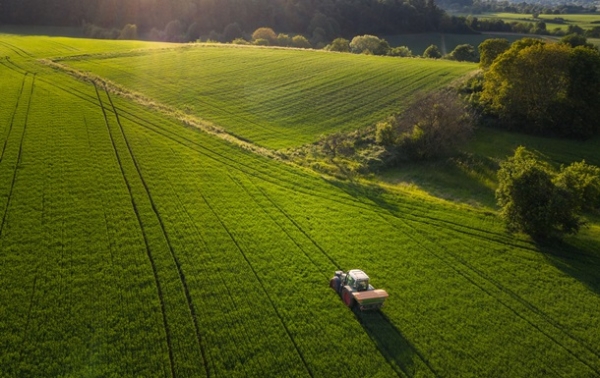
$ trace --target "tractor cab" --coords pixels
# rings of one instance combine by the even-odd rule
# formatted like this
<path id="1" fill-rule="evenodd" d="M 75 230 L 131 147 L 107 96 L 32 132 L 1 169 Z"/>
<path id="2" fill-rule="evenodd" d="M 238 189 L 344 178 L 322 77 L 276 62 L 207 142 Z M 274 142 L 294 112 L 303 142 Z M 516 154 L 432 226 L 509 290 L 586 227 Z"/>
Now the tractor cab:
<path id="1" fill-rule="evenodd" d="M 354 269 L 356 270 L 351 270 L 344 276 L 343 286 L 350 286 L 352 289 L 352 291 L 365 291 L 374 289 L 369 283 L 369 278 L 362 270 Z"/>

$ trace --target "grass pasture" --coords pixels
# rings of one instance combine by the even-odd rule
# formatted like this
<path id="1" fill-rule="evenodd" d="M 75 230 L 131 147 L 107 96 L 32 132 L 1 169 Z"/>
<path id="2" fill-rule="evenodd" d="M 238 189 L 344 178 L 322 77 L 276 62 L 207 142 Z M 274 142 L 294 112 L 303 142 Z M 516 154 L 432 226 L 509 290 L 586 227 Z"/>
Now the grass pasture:
<path id="1" fill-rule="evenodd" d="M 561 243 L 539 245 L 520 235 L 507 234 L 494 212 L 436 200 L 410 192 L 336 181 L 251 153 L 137 104 L 41 64 L 29 54 L 41 59 L 43 39 L 0 36 L 0 57 L 18 48 L 26 56 L 0 60 L 0 86 L 5 100 L 0 105 L 0 305 L 0 375 L 10 377 L 32 376 L 327 377 L 342 375 L 372 377 L 548 377 L 592 377 L 600 375 L 600 234 L 597 226 Z M 362 314 L 349 311 L 327 285 L 335 269 L 363 268 L 377 285 L 391 294 L 382 312 Z M 288 51 L 271 50 L 272 59 L 290 60 Z M 111 47 L 100 42 L 89 50 L 112 52 Z M 93 57 L 88 64 L 103 71 L 104 65 Z M 69 53 L 52 50 L 47 57 Z M 366 64 L 374 61 L 347 55 Z M 166 52 L 187 54 L 187 49 Z"/>
<path id="2" fill-rule="evenodd" d="M 566 32 L 568 29 L 569 25 L 578 26 L 584 29 L 589 29 L 600 25 L 600 14 L 540 14 L 538 17 L 539 20 L 546 22 L 546 30 L 551 31 L 558 28 L 559 29 Z M 501 19 L 507 23 L 517 22 L 522 23 L 532 23 L 537 22 L 531 14 L 522 14 L 502 12 L 490 12 L 471 16 L 480 19 Z M 469 16 L 466 14 L 459 14 L 463 16 Z"/>
<path id="3" fill-rule="evenodd" d="M 319 136 L 337 131 L 348 131 L 371 125 L 391 114 L 402 110 L 410 101 L 415 91 L 428 90 L 451 81 L 476 68 L 474 64 L 356 55 L 302 50 L 250 48 L 230 46 L 195 45 L 171 50 L 157 50 L 132 56 L 131 54 L 76 58 L 61 62 L 77 69 L 98 75 L 136 92 L 140 92 L 152 99 L 213 123 L 241 138 L 263 146 L 275 149 L 291 147 L 315 141 Z"/>

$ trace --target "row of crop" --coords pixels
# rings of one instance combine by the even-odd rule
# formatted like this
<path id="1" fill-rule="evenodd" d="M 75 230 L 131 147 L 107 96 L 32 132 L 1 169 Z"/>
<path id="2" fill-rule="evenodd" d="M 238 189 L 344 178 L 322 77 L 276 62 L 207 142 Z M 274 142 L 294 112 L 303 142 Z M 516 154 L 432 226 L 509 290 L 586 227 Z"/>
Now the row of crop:
<path id="1" fill-rule="evenodd" d="M 313 52 L 257 49 L 240 49 L 208 47 L 196 47 L 178 50 L 170 50 L 139 56 L 114 57 L 102 60 L 102 65 L 95 65 L 93 59 L 65 62 L 76 68 L 91 71 L 153 98 L 211 121 L 235 133 L 268 146 L 278 147 L 310 141 L 324 132 L 365 126 L 400 109 L 415 90 L 429 88 L 468 72 L 473 66 L 430 62 L 420 66 L 411 60 L 401 61 Z M 187 83 L 183 87 L 175 83 Z"/>
<path id="2" fill-rule="evenodd" d="M 375 358 L 377 351 L 348 312 L 336 301 L 333 309 L 328 296 L 327 279 L 323 269 L 311 262 L 297 245 L 290 239 L 253 198 L 257 194 L 255 189 L 250 189 L 251 195 L 243 188 L 250 184 L 243 175 L 236 179 L 230 178 L 230 167 L 198 154 L 191 148 L 170 142 L 142 125 L 153 123 L 152 118 L 134 123 L 124 122 L 125 128 L 160 213 L 170 215 L 165 220 L 166 229 L 176 234 L 174 249 L 184 262 L 188 258 L 191 264 L 181 265 L 187 277 L 203 277 L 199 283 L 188 282 L 194 299 L 209 300 L 212 290 L 220 291 L 219 287 L 225 282 L 231 301 L 243 307 L 235 314 L 249 339 L 233 348 L 226 341 L 234 336 L 227 328 L 216 328 L 210 324 L 219 320 L 201 316 L 213 306 L 199 308 L 201 329 L 211 330 L 207 337 L 208 354 L 221 374 L 234 374 L 220 356 L 232 355 L 253 366 L 257 359 L 263 359 L 261 371 L 276 374 L 312 374 L 322 376 L 335 371 L 376 372 L 387 367 L 377 367 L 377 360 L 367 362 L 361 361 L 352 366 L 344 366 L 342 355 L 348 356 L 364 354 Z M 356 350 L 337 349 L 334 345 L 354 334 Z M 254 344 L 265 345 L 263 354 L 253 355 Z M 213 262 L 221 269 L 213 273 L 209 268 Z M 181 128 L 181 133 L 197 137 L 193 132 Z M 348 319 L 342 324 L 337 324 L 340 316 Z M 227 302 L 222 298 L 216 305 L 224 306 Z M 203 281 L 211 284 L 209 289 L 202 285 Z M 211 142 L 204 136 L 201 143 Z M 198 242 L 198 231 L 203 242 Z M 209 265 L 199 272 L 194 270 Z M 320 269 L 322 275 L 314 277 Z M 305 271 L 306 277 L 298 276 Z M 240 153 L 232 150 L 234 156 Z"/>
<path id="3" fill-rule="evenodd" d="M 156 331 L 152 299 L 152 286 L 148 285 L 148 272 L 139 257 L 139 235 L 132 226 L 126 193 L 112 175 L 116 167 L 106 149 L 108 139 L 102 134 L 97 109 L 48 84 L 57 77 L 45 76 L 36 82 L 23 141 L 21 165 L 11 167 L 16 175 L 5 231 L 1 236 L 3 264 L 1 300 L 3 317 L 2 359 L 3 373 L 12 376 L 84 375 L 110 375 L 120 372 L 127 375 L 154 374 L 162 369 L 160 333 Z M 10 140 L 9 150 L 13 151 L 20 146 Z M 144 348 L 149 344 L 157 347 Z"/>

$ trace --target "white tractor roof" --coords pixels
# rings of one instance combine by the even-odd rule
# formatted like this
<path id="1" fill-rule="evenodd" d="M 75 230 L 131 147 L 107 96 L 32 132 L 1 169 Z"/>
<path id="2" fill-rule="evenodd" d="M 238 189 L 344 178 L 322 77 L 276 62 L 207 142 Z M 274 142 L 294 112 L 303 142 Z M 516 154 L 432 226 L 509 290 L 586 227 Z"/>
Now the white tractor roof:
<path id="1" fill-rule="evenodd" d="M 363 280 L 367 280 L 370 278 L 361 270 L 357 269 L 353 269 L 348 272 L 348 274 L 354 278 L 356 280 L 362 281 Z"/>

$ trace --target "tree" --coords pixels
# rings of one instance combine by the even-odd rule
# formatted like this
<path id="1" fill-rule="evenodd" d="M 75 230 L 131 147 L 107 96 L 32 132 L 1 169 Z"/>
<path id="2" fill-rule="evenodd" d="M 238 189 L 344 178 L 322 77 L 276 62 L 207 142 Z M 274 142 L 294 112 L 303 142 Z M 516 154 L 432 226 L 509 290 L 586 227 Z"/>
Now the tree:
<path id="1" fill-rule="evenodd" d="M 577 206 L 577 210 L 596 211 L 600 208 L 600 168 L 595 166 L 586 164 L 585 161 L 573 163 L 566 167 L 561 167 L 561 171 L 555 180 L 556 185 L 570 192 L 574 197 L 574 201 Z"/>
<path id="2" fill-rule="evenodd" d="M 359 36 L 355 36 L 349 44 L 350 50 L 353 53 L 359 54 L 364 53 L 371 53 L 375 55 L 386 55 L 390 47 L 388 43 L 384 40 L 372 35 L 363 35 Z"/>
<path id="3" fill-rule="evenodd" d="M 243 34 L 242 30 L 237 22 L 235 22 L 226 26 L 223 32 L 223 38 L 224 42 L 230 42 L 237 38 L 242 38 Z"/>
<path id="4" fill-rule="evenodd" d="M 456 46 L 456 48 L 448 55 L 448 59 L 452 60 L 461 61 L 477 62 L 478 60 L 477 54 L 475 50 L 474 46 L 467 44 L 463 44 Z"/>
<path id="5" fill-rule="evenodd" d="M 498 173 L 498 188 L 496 192 L 496 197 L 501 208 L 501 215 L 510 231 L 522 231 L 536 238 L 544 238 L 555 234 L 566 233 L 576 233 L 582 225 L 582 221 L 576 212 L 577 207 L 572 195 L 568 190 L 553 183 L 553 174 L 549 166 L 538 159 L 535 154 L 531 153 L 521 146 L 516 150 L 514 155 L 500 165 Z"/>
<path id="6" fill-rule="evenodd" d="M 592 44 L 587 42 L 587 38 L 579 34 L 572 33 L 574 34 L 569 34 L 564 36 L 560 39 L 560 43 L 562 43 L 570 46 L 574 48 L 575 47 L 581 46 L 593 48 L 595 46 Z"/>
<path id="7" fill-rule="evenodd" d="M 332 51 L 345 52 L 350 52 L 349 40 L 342 38 L 337 38 L 332 41 L 330 45 L 326 46 L 326 50 Z"/>
<path id="8" fill-rule="evenodd" d="M 387 55 L 391 56 L 400 57 L 412 57 L 413 55 L 412 51 L 406 46 L 401 46 L 393 48 L 392 48 L 388 51 Z"/>
<path id="9" fill-rule="evenodd" d="M 503 127 L 532 133 L 584 138 L 589 137 L 600 131 L 600 63 L 600 55 L 598 51 L 580 46 L 574 49 L 565 44 L 547 43 L 540 40 L 524 39 L 514 43 L 508 50 L 497 57 L 484 75 L 484 82 L 481 100 L 487 107 L 490 112 L 498 117 Z"/>
<path id="10" fill-rule="evenodd" d="M 173 20 L 168 23 L 165 28 L 164 34 L 167 41 L 172 42 L 181 42 L 182 38 L 183 31 L 183 27 L 182 23 L 178 20 Z"/>
<path id="11" fill-rule="evenodd" d="M 490 67 L 492 63 L 499 55 L 503 53 L 510 48 L 510 44 L 508 40 L 501 38 L 495 39 L 488 39 L 482 42 L 478 47 L 480 58 L 480 68 L 486 69 Z"/>
<path id="12" fill-rule="evenodd" d="M 121 31 L 120 36 L 119 34 L 119 39 L 124 40 L 135 40 L 138 38 L 137 31 L 137 26 L 133 24 L 127 24 Z"/>
<path id="13" fill-rule="evenodd" d="M 297 35 L 292 38 L 292 46 L 298 48 L 310 49 L 312 47 L 309 41 L 304 36 L 300 35 Z"/>
<path id="14" fill-rule="evenodd" d="M 262 27 L 255 30 L 252 35 L 252 39 L 255 40 L 262 39 L 266 40 L 271 44 L 275 44 L 276 42 L 277 36 L 273 29 L 266 27 Z"/>
<path id="15" fill-rule="evenodd" d="M 442 57 L 442 55 L 438 47 L 437 46 L 433 44 L 426 48 L 426 49 L 423 54 L 423 57 L 427 58 L 438 59 Z"/>

